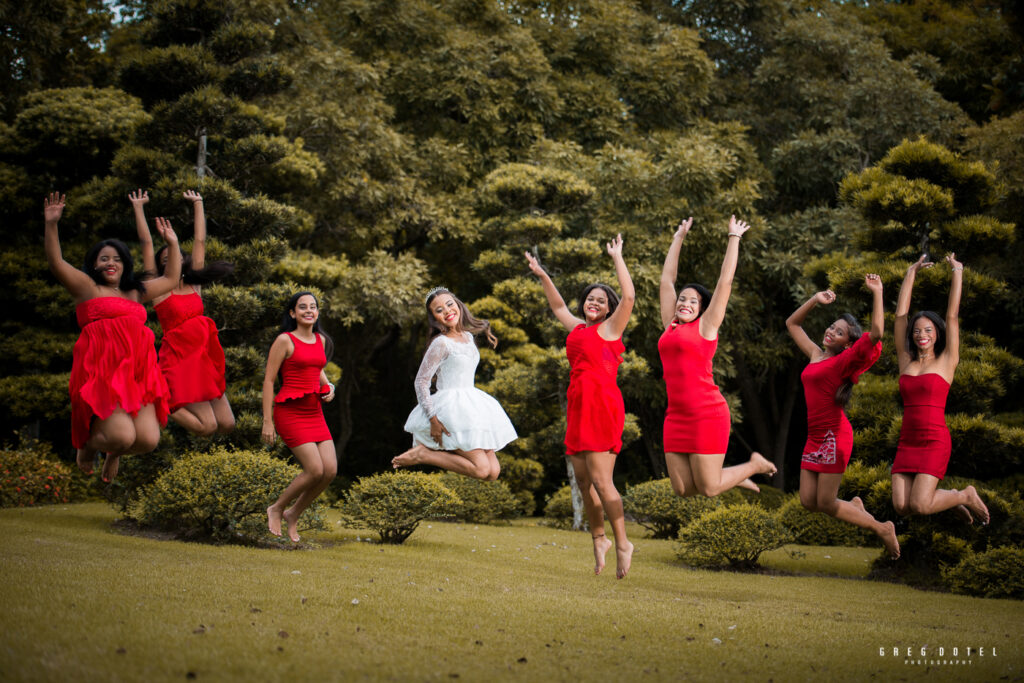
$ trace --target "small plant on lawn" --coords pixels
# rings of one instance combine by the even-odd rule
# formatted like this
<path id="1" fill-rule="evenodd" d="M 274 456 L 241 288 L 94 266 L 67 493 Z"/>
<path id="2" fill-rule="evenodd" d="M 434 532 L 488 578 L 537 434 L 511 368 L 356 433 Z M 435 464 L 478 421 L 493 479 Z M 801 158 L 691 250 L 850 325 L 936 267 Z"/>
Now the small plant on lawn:
<path id="1" fill-rule="evenodd" d="M 777 512 L 780 521 L 793 535 L 797 544 L 814 545 L 862 546 L 871 544 L 875 535 L 869 531 L 840 520 L 821 512 L 811 512 L 801 504 L 798 496 L 792 496 Z"/>
<path id="2" fill-rule="evenodd" d="M 461 499 L 462 503 L 452 515 L 457 519 L 473 523 L 489 523 L 497 519 L 508 519 L 518 516 L 520 509 L 520 503 L 503 481 L 483 481 L 448 472 L 437 475 L 443 485 Z"/>
<path id="3" fill-rule="evenodd" d="M 343 501 L 339 503 L 343 524 L 350 528 L 369 528 L 377 532 L 384 543 L 401 544 L 413 533 L 422 520 L 454 515 L 462 503 L 461 499 L 440 482 L 439 477 L 419 472 L 400 471 L 375 475 L 359 479 L 348 491 Z"/>
<path id="4" fill-rule="evenodd" d="M 725 567 L 735 569 L 754 569 L 761 554 L 792 542 L 792 536 L 773 514 L 756 505 L 745 503 L 726 506 L 706 513 L 680 532 L 677 556 L 687 564 L 699 567 Z"/>
<path id="5" fill-rule="evenodd" d="M 548 525 L 556 528 L 565 529 L 572 528 L 574 516 L 571 495 L 571 486 L 565 485 L 549 496 L 545 505 L 544 512 L 544 516 Z"/>
<path id="6" fill-rule="evenodd" d="M 22 436 L 18 446 L 0 448 L 0 507 L 20 507 L 59 503 L 66 503 L 83 499 L 86 492 L 86 484 L 82 477 L 74 472 L 71 467 L 59 461 L 49 444 Z"/>
<path id="7" fill-rule="evenodd" d="M 653 538 L 666 539 L 676 538 L 680 530 L 705 513 L 717 508 L 721 504 L 718 499 L 701 496 L 682 498 L 674 492 L 669 477 L 645 482 L 634 486 L 628 486 L 623 497 L 625 512 L 650 531 Z"/>
<path id="8" fill-rule="evenodd" d="M 187 454 L 176 462 L 128 505 L 127 516 L 144 526 L 173 530 L 183 537 L 205 539 L 217 542 L 254 542 L 267 539 L 266 508 L 300 471 L 298 467 L 288 464 L 261 451 L 233 450 L 219 447 L 211 452 Z M 324 504 L 315 500 L 300 519 L 300 530 L 325 529 Z"/>
<path id="9" fill-rule="evenodd" d="M 1024 600 L 1024 549 L 1016 547 L 999 547 L 980 553 L 969 553 L 957 566 L 943 569 L 942 574 L 945 584 L 952 592 L 990 598 L 1007 598 Z"/>

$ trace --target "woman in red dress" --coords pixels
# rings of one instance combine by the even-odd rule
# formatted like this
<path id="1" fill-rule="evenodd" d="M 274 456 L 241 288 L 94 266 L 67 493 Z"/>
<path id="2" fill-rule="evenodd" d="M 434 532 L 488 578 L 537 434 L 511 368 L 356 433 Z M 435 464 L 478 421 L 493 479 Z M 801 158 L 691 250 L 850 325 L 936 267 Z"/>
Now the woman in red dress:
<path id="1" fill-rule="evenodd" d="M 51 272 L 75 299 L 77 319 L 82 331 L 75 345 L 69 385 L 71 403 L 72 443 L 77 450 L 77 465 L 88 474 L 92 473 L 97 452 L 106 452 L 102 473 L 103 481 L 111 481 L 117 473 L 120 455 L 148 453 L 157 446 L 161 427 L 167 420 L 167 387 L 157 364 L 153 333 L 145 326 L 146 312 L 142 303 L 170 291 L 176 285 L 181 268 L 180 255 L 169 260 L 166 275 L 143 283 L 136 278 L 130 253 L 123 243 L 117 240 L 105 240 L 94 245 L 87 254 L 81 271 L 63 259 L 58 232 L 58 222 L 65 206 L 65 196 L 54 192 L 44 200 L 45 250 Z M 168 243 L 177 247 L 177 238 L 168 221 L 158 217 L 157 229 Z"/>
<path id="2" fill-rule="evenodd" d="M 623 238 L 619 234 L 607 247 L 608 254 L 612 257 L 621 291 L 621 298 L 606 284 L 590 284 L 580 295 L 577 318 L 568 308 L 549 276 L 532 254 L 525 253 L 531 271 L 539 278 L 550 306 L 556 317 L 570 332 L 566 341 L 566 350 L 571 370 L 567 399 L 567 428 L 565 443 L 582 496 L 594 544 L 595 574 L 600 574 L 605 565 L 605 556 L 612 543 L 605 535 L 604 518 L 606 512 L 615 538 L 618 578 L 624 578 L 630 569 L 633 547 L 626 535 L 622 501 L 613 481 L 613 470 L 617 454 L 621 449 L 625 414 L 622 396 L 615 380 L 624 347 L 621 338 L 628 323 L 635 299 L 634 287 L 622 255 Z"/>
<path id="3" fill-rule="evenodd" d="M 199 287 L 233 271 L 233 265 L 225 262 L 205 263 L 206 224 L 201 194 L 191 190 L 183 193 L 184 198 L 192 203 L 194 214 L 194 235 L 191 255 L 182 254 L 182 272 L 177 287 L 170 293 L 154 298 L 154 308 L 163 331 L 159 362 L 170 392 L 170 418 L 192 433 L 203 436 L 231 432 L 236 422 L 225 392 L 225 358 L 214 321 L 205 315 Z M 168 259 L 169 249 L 165 247 L 155 254 L 144 212 L 144 206 L 149 200 L 147 192 L 139 190 L 130 194 L 146 270 L 162 275 Z"/>
<path id="4" fill-rule="evenodd" d="M 951 453 L 951 439 L 945 420 L 945 404 L 959 359 L 959 328 L 958 313 L 963 281 L 963 267 L 952 252 L 945 257 L 951 268 L 951 284 L 945 322 L 933 311 L 918 312 L 908 323 L 911 296 L 917 270 L 934 265 L 923 257 L 909 267 L 900 290 L 895 317 L 895 336 L 900 374 L 899 383 L 904 412 L 897 452 L 892 469 L 892 491 L 894 508 L 900 515 L 931 514 L 954 508 L 970 523 L 975 515 L 984 523 L 989 522 L 989 511 L 972 485 L 961 490 L 936 488 L 944 476 Z"/>
<path id="5" fill-rule="evenodd" d="M 873 305 L 870 332 L 865 334 L 855 318 L 848 313 L 842 315 L 826 329 L 821 347 L 811 340 L 802 326 L 809 312 L 818 305 L 829 305 L 835 301 L 835 294 L 830 290 L 818 292 L 794 312 L 786 321 L 787 330 L 800 349 L 811 360 L 801 375 L 807 405 L 808 435 L 801 459 L 800 501 L 807 510 L 823 513 L 874 532 L 879 536 L 892 558 L 898 558 L 900 552 L 893 522 L 878 522 L 864 507 L 858 496 L 848 502 L 838 499 L 838 489 L 852 453 L 853 439 L 852 427 L 843 410 L 860 375 L 871 367 L 880 356 L 884 322 L 882 284 L 878 274 L 867 274 L 864 282 L 872 294 Z"/>
<path id="6" fill-rule="evenodd" d="M 713 295 L 700 284 L 686 284 L 677 295 L 675 287 L 679 257 L 683 240 L 692 226 L 693 219 L 689 218 L 680 223 L 674 235 L 664 263 L 660 284 L 660 311 L 665 330 L 658 342 L 668 397 L 668 406 L 664 426 L 664 442 L 666 464 L 674 491 L 681 496 L 715 496 L 738 485 L 755 490 L 759 490 L 749 478 L 757 474 L 775 474 L 776 466 L 755 451 L 746 464 L 723 468 L 730 430 L 730 415 L 728 405 L 713 379 L 712 362 L 717 346 L 719 328 L 723 322 L 737 265 L 740 239 L 749 228 L 748 224 L 732 216 L 728 225 L 727 248 Z"/>
<path id="7" fill-rule="evenodd" d="M 326 489 L 337 473 L 337 462 L 334 444 L 324 417 L 321 403 L 334 400 L 334 385 L 328 381 L 324 369 L 333 348 L 333 340 L 320 328 L 318 301 L 311 292 L 300 292 L 292 296 L 286 307 L 280 333 L 272 344 L 268 358 L 263 386 L 263 418 L 262 439 L 271 446 L 279 433 L 303 469 L 267 510 L 269 530 L 280 537 L 282 519 L 288 524 L 289 539 L 299 542 L 297 523 L 303 511 Z M 274 396 L 274 383 L 278 375 L 281 380 L 281 389 Z"/>

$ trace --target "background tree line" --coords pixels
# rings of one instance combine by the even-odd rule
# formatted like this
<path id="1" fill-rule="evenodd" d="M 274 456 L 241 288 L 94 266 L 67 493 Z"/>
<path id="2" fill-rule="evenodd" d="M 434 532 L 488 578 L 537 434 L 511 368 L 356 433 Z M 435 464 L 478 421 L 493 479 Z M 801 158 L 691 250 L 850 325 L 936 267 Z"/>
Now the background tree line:
<path id="1" fill-rule="evenodd" d="M 426 339 L 422 293 L 444 283 L 496 326 L 498 351 L 483 350 L 478 382 L 504 404 L 521 435 L 506 456 L 544 464 L 543 493 L 564 483 L 561 442 L 567 369 L 562 334 L 521 256 L 534 248 L 568 299 L 589 280 L 615 281 L 602 243 L 620 231 L 639 295 L 620 378 L 629 413 L 620 473 L 634 482 L 662 475 L 661 429 L 665 400 L 657 351 L 659 273 L 674 226 L 689 214 L 697 220 L 684 246 L 679 277 L 714 284 L 725 243 L 725 222 L 733 212 L 751 222 L 716 360 L 716 375 L 734 410 L 733 457 L 757 448 L 779 464 L 778 484 L 795 483 L 804 419 L 798 378 L 804 362 L 785 333 L 784 320 L 811 292 L 831 285 L 841 295 L 837 308 L 865 317 L 869 299 L 859 285 L 868 270 L 882 274 L 890 317 L 903 270 L 925 246 L 937 259 L 952 250 L 968 265 L 962 317 L 966 347 L 948 407 L 955 449 L 949 473 L 991 480 L 1019 472 L 1024 449 L 1022 267 L 1016 222 L 1024 209 L 1024 23 L 1014 2 L 870 2 L 708 1 L 280 0 L 53 0 L 2 4 L 0 146 L 1 272 L 7 284 L 5 319 L 0 325 L 0 424 L 5 438 L 25 426 L 67 451 L 67 378 L 76 331 L 71 300 L 49 275 L 41 246 L 40 197 L 54 188 L 69 194 L 62 235 L 68 260 L 75 263 L 100 236 L 135 241 L 128 191 L 150 190 L 149 214 L 169 216 L 187 246 L 191 224 L 180 191 L 196 187 L 206 199 L 210 257 L 236 262 L 234 275 L 203 292 L 228 354 L 229 394 L 239 419 L 231 445 L 258 445 L 262 365 L 288 292 L 311 287 L 323 296 L 324 322 L 336 341 L 337 400 L 327 407 L 344 480 L 385 469 L 409 440 L 400 427 L 414 402 L 412 382 Z M 882 362 L 861 382 L 850 411 L 857 432 L 856 457 L 868 463 L 892 461 L 900 423 L 891 323 Z M 944 310 L 948 276 L 938 267 L 919 280 L 915 306 Z M 200 443 L 173 427 L 157 456 Z M 824 329 L 830 310 L 808 323 Z"/>

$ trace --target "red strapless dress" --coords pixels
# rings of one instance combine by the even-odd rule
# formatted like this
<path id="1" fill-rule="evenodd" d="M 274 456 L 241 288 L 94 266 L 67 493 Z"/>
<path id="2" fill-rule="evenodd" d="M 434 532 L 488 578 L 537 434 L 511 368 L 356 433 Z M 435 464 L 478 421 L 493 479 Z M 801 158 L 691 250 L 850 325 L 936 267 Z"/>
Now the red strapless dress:
<path id="1" fill-rule="evenodd" d="M 320 384 L 320 373 L 327 361 L 323 345 L 319 335 L 313 343 L 303 342 L 291 333 L 287 333 L 294 343 L 294 353 L 283 361 L 280 371 L 282 385 L 275 398 L 273 414 L 275 429 L 289 449 L 305 443 L 326 441 L 332 438 L 324 418 L 320 396 L 329 392 L 329 387 Z"/>
<path id="2" fill-rule="evenodd" d="M 807 406 L 808 435 L 801 458 L 801 469 L 823 473 L 844 473 L 852 454 L 853 438 L 852 427 L 841 406 L 836 403 L 835 396 L 840 386 L 849 380 L 855 383 L 860 375 L 873 365 L 881 354 L 882 342 L 872 343 L 868 334 L 863 334 L 850 348 L 835 356 L 807 365 L 801 375 Z"/>
<path id="3" fill-rule="evenodd" d="M 665 452 L 687 454 L 723 454 L 727 451 L 731 421 L 728 405 L 714 381 L 712 373 L 712 360 L 717 348 L 717 340 L 707 340 L 699 334 L 699 321 L 670 325 L 659 339 L 658 346 L 668 398 L 668 403 L 663 432 Z"/>
<path id="4" fill-rule="evenodd" d="M 205 316 L 202 298 L 195 292 L 183 295 L 172 294 L 154 307 L 163 332 L 163 337 L 159 354 L 159 365 L 167 382 L 170 393 L 170 412 L 174 412 L 186 404 L 209 401 L 221 397 L 225 391 L 225 355 L 218 338 L 216 325 L 213 320 Z"/>
<path id="5" fill-rule="evenodd" d="M 606 341 L 598 333 L 598 325 L 588 326 L 581 324 L 571 331 L 566 340 L 566 351 L 571 369 L 569 386 L 567 392 L 567 427 L 565 443 L 569 455 L 584 452 L 620 452 L 625 415 L 623 398 L 616 382 L 617 371 L 625 347 L 621 339 Z"/>
<path id="6" fill-rule="evenodd" d="M 160 425 L 166 425 L 168 392 L 166 383 L 158 366 L 153 332 L 145 325 L 147 316 L 145 308 L 139 303 L 118 297 L 99 297 L 80 303 L 76 308 L 76 318 L 82 331 L 73 349 L 73 363 L 69 383 L 72 417 L 72 444 L 77 448 L 84 447 L 90 436 L 92 418 L 108 419 L 118 406 L 135 418 L 142 407 L 153 403 Z"/>
<path id="7" fill-rule="evenodd" d="M 945 421 L 945 407 L 950 385 L 937 373 L 928 373 L 919 376 L 901 375 L 899 379 L 899 387 L 904 406 L 904 411 L 898 447 L 892 468 L 892 473 L 923 473 L 932 475 L 940 479 L 944 477 L 951 453 L 951 437 Z"/>

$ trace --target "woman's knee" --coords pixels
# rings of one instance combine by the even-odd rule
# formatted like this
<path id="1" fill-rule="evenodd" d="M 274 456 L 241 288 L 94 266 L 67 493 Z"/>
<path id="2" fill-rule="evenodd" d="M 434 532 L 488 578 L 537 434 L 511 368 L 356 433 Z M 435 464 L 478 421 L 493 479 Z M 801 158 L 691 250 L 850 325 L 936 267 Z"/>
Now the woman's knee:
<path id="1" fill-rule="evenodd" d="M 227 418 L 218 420 L 215 432 L 221 434 L 226 434 L 233 431 L 236 423 L 233 414 Z"/>
<path id="2" fill-rule="evenodd" d="M 801 505 L 807 510 L 813 512 L 818 512 L 818 502 L 816 496 L 811 493 L 807 493 L 801 492 L 799 497 Z"/>

